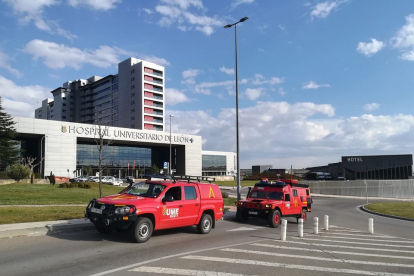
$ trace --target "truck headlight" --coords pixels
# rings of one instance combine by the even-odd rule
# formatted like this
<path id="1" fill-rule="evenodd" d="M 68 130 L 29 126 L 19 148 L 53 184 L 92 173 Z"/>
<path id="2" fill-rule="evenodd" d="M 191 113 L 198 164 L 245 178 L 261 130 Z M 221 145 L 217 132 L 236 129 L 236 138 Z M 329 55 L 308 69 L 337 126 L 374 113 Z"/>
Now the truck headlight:
<path id="1" fill-rule="evenodd" d="M 132 207 L 124 206 L 123 207 L 119 207 L 115 210 L 115 214 L 125 214 L 129 212 L 131 208 Z"/>

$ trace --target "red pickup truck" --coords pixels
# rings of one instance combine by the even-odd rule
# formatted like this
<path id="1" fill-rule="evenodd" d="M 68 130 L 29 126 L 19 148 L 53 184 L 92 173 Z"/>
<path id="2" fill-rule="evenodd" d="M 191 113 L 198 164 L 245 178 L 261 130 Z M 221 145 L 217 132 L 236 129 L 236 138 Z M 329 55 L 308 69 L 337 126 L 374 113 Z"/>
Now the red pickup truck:
<path id="1" fill-rule="evenodd" d="M 280 225 L 282 217 L 293 217 L 298 219 L 302 218 L 305 223 L 307 212 L 311 212 L 312 197 L 311 199 L 309 186 L 304 184 L 298 184 L 297 180 L 283 179 L 279 181 L 273 182 L 264 179 L 259 183 L 257 183 L 249 193 L 245 200 L 239 200 L 237 203 L 237 211 L 236 216 L 239 222 L 247 222 L 249 217 L 259 217 L 267 220 L 271 227 L 276 228 Z"/>
<path id="2" fill-rule="evenodd" d="M 89 203 L 87 207 L 85 216 L 93 222 L 97 231 L 101 233 L 109 233 L 115 230 L 122 232 L 129 232 L 132 238 L 139 243 L 146 242 L 151 236 L 154 230 L 157 230 L 196 225 L 199 233 L 205 234 L 209 233 L 211 229 L 215 227 L 215 222 L 223 217 L 224 205 L 222 195 L 218 186 L 210 183 L 199 183 L 200 180 L 209 180 L 204 177 L 187 177 L 180 180 L 175 179 L 171 180 L 150 180 L 132 185 L 118 194 L 97 199 L 92 199 Z"/>

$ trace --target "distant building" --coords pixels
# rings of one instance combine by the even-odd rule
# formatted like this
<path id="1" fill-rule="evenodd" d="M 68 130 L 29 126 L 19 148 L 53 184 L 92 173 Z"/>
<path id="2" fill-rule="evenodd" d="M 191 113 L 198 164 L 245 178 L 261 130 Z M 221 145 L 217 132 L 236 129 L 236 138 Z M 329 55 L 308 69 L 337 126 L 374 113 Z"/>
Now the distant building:
<path id="1" fill-rule="evenodd" d="M 323 166 L 305 168 L 312 172 L 319 172 L 330 173 L 333 179 L 338 179 L 338 176 L 342 176 L 349 180 L 366 179 L 405 179 L 412 178 L 412 173 L 413 159 L 412 154 L 404 154 L 400 155 L 384 155 L 362 156 L 342 156 L 341 161 L 343 162 L 333 163 Z"/>
<path id="2" fill-rule="evenodd" d="M 236 158 L 236 153 L 230 152 L 208 151 L 202 151 L 202 176 L 232 176 L 236 175 L 237 171 Z"/>
<path id="3" fill-rule="evenodd" d="M 273 168 L 273 165 L 256 165 L 252 166 L 252 172 L 253 176 L 255 174 L 259 174 L 264 172 L 265 171 Z"/>

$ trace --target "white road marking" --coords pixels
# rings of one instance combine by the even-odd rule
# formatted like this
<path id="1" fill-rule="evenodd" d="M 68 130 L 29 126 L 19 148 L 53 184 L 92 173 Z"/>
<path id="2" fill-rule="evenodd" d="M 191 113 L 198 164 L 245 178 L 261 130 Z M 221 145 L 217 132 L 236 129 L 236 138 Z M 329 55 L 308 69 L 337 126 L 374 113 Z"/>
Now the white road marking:
<path id="1" fill-rule="evenodd" d="M 214 250 L 236 246 L 244 245 L 257 242 L 261 242 L 265 240 L 263 239 L 255 241 L 254 241 L 236 244 L 230 245 L 232 246 L 224 246 L 208 248 L 193 251 L 182 253 L 170 255 L 141 262 L 109 270 L 91 275 L 92 276 L 100 276 L 132 268 L 144 265 L 145 264 L 162 260 L 171 258 L 178 257 L 185 255 L 203 252 L 211 250 Z"/>
<path id="2" fill-rule="evenodd" d="M 221 272 L 209 271 L 194 270 L 186 269 L 163 268 L 161 267 L 151 267 L 144 266 L 133 269 L 128 271 L 140 272 L 151 273 L 155 273 L 171 275 L 183 275 L 210 276 L 246 276 L 243 274 L 238 274 Z"/>
<path id="3" fill-rule="evenodd" d="M 248 231 L 257 230 L 258 228 L 262 228 L 260 227 L 251 228 L 245 227 L 241 227 L 239 228 L 228 230 L 226 231 Z"/>
<path id="4" fill-rule="evenodd" d="M 396 245 L 383 244 L 371 243 L 356 242 L 348 241 L 327 240 L 323 239 L 302 238 L 297 237 L 292 237 L 290 238 L 303 240 L 318 241 L 328 242 L 339 243 L 355 244 L 364 245 L 368 245 L 381 246 L 390 247 L 407 248 L 414 248 L 414 246 Z M 414 251 L 413 252 L 414 254 Z"/>
<path id="5" fill-rule="evenodd" d="M 380 240 L 377 239 L 382 237 L 378 237 L 375 239 L 367 239 L 351 237 L 345 237 L 333 236 L 331 234 L 329 238 L 342 239 L 360 240 L 369 241 L 380 241 Z M 397 240 L 381 240 L 381 241 L 391 243 L 414 243 L 414 241 L 409 241 L 401 240 L 395 241 Z M 306 237 L 328 237 L 324 235 L 321 235 L 307 234 Z M 368 237 L 370 237 L 369 235 Z"/>
<path id="6" fill-rule="evenodd" d="M 375 262 L 363 261 L 351 260 L 339 259 L 319 257 L 299 255 L 280 253 L 267 252 L 241 249 L 225 248 L 226 249 L 221 249 L 221 251 L 241 253 L 245 253 L 263 255 L 271 256 L 286 257 L 290 257 L 300 259 L 308 259 L 322 261 L 336 262 L 343 263 L 362 264 L 366 265 L 385 266 L 406 267 L 410 268 L 414 268 L 414 265 L 401 264 L 395 263 Z"/>
<path id="7" fill-rule="evenodd" d="M 249 245 L 257 246 L 273 248 L 280 249 L 296 250 L 309 252 L 313 252 L 328 253 L 334 254 L 355 255 L 360 256 L 379 257 L 390 258 L 405 259 L 414 260 L 414 257 L 403 256 L 391 255 L 370 254 L 368 253 L 352 252 L 332 251 L 316 249 L 309 248 L 293 247 L 281 246 L 265 244 L 251 244 Z"/>
<path id="8" fill-rule="evenodd" d="M 324 247 L 346 248 L 351 249 L 356 249 L 372 251 L 386 251 L 390 252 L 409 253 L 414 253 L 414 251 L 398 250 L 391 249 L 377 248 L 357 247 L 340 245 L 334 244 L 335 245 L 329 244 L 322 244 L 314 243 L 304 242 L 286 241 L 274 240 L 272 241 L 279 242 L 290 243 L 306 245 L 310 245 Z"/>
<path id="9" fill-rule="evenodd" d="M 229 263 L 236 264 L 253 265 L 273 267 L 278 267 L 294 269 L 300 269 L 308 271 L 314 271 L 329 272 L 334 274 L 341 273 L 345 273 L 361 275 L 369 275 L 376 276 L 380 275 L 385 276 L 406 276 L 410 274 L 402 274 L 382 272 L 374 272 L 359 270 L 348 269 L 332 268 L 314 266 L 298 265 L 283 263 L 257 261 L 245 259 L 224 258 L 203 256 L 198 256 L 190 255 L 186 256 L 180 258 L 191 260 L 199 260 L 219 262 Z"/>
<path id="10" fill-rule="evenodd" d="M 358 234 L 342 233 L 334 232 L 336 233 L 324 232 L 319 236 L 332 236 L 336 235 L 353 236 L 370 237 L 382 238 L 385 239 L 390 238 L 399 239 L 403 240 L 403 238 L 396 237 L 392 236 L 382 235 L 375 235 L 367 233 L 365 234 Z M 313 234 L 307 234 L 310 235 L 315 235 Z M 320 229 L 319 232 L 321 231 Z"/>

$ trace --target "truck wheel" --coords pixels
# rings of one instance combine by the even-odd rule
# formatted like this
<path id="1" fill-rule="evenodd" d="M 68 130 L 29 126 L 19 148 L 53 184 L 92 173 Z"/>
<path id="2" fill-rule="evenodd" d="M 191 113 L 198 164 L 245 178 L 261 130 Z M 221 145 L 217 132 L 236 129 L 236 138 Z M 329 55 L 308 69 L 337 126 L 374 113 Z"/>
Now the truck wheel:
<path id="1" fill-rule="evenodd" d="M 112 233 L 112 230 L 101 226 L 95 224 L 95 227 L 98 232 L 102 234 L 107 234 Z"/>
<path id="2" fill-rule="evenodd" d="M 307 216 L 306 210 L 304 209 L 303 208 L 301 215 L 300 219 L 301 217 L 303 219 L 303 223 L 305 223 Z"/>
<path id="3" fill-rule="evenodd" d="M 270 227 L 275 228 L 279 227 L 279 226 L 281 222 L 281 215 L 279 211 L 280 210 L 275 209 L 270 213 L 268 218 Z"/>
<path id="4" fill-rule="evenodd" d="M 248 212 L 246 211 L 241 208 L 237 208 L 236 217 L 236 218 L 239 222 L 246 223 L 248 221 L 249 217 Z"/>
<path id="5" fill-rule="evenodd" d="M 211 215 L 210 215 L 206 213 L 204 214 L 203 214 L 199 223 L 197 226 L 198 232 L 202 234 L 207 234 L 211 231 L 212 227 L 212 223 L 213 223 Z"/>
<path id="6" fill-rule="evenodd" d="M 149 218 L 145 217 L 139 217 L 131 226 L 131 231 L 130 229 L 133 239 L 138 243 L 143 243 L 147 241 L 152 235 L 153 229 L 153 224 L 151 220 Z"/>

